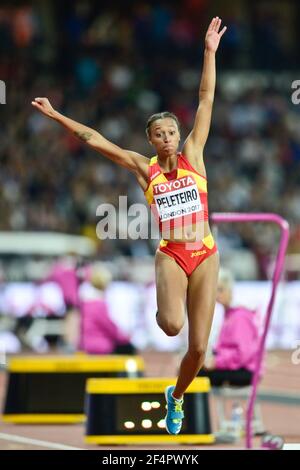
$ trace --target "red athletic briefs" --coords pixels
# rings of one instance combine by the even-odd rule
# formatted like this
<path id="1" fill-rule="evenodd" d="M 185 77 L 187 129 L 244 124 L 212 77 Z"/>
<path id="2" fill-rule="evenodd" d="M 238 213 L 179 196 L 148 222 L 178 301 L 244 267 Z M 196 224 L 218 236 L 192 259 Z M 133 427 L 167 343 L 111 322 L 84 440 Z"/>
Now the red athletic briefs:
<path id="1" fill-rule="evenodd" d="M 185 272 L 188 277 L 192 274 L 195 269 L 206 259 L 211 255 L 217 251 L 217 246 L 211 234 L 202 240 L 202 242 L 193 243 L 177 242 L 169 241 L 165 240 L 161 240 L 159 247 L 160 251 L 172 257 Z"/>

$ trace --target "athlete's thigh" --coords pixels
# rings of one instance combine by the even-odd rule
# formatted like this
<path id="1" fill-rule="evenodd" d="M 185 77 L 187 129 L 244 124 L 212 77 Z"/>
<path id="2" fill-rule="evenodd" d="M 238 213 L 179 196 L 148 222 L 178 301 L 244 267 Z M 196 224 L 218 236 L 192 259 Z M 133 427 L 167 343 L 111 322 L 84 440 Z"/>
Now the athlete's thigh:
<path id="1" fill-rule="evenodd" d="M 183 321 L 185 313 L 186 296 L 188 280 L 186 274 L 173 258 L 157 249 L 155 260 L 156 281 L 157 297 L 157 303 L 159 315 L 162 319 L 166 317 L 169 319 L 181 317 Z"/>
<path id="2" fill-rule="evenodd" d="M 189 325 L 189 346 L 196 348 L 206 348 L 211 327 L 214 311 L 216 299 L 217 283 L 219 267 L 219 253 L 216 252 L 205 260 L 201 265 L 199 265 L 189 278 L 189 281 L 187 295 L 187 305 Z"/>

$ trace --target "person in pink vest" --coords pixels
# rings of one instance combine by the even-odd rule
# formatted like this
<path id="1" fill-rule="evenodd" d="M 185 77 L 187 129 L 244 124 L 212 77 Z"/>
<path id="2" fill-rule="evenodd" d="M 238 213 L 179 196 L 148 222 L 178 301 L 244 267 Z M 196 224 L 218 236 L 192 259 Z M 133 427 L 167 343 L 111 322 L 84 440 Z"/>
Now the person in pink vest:
<path id="1" fill-rule="evenodd" d="M 71 256 L 66 256 L 60 259 L 53 265 L 49 274 L 46 280 L 55 282 L 61 287 L 63 294 L 65 303 L 68 310 L 78 306 L 78 282 L 76 274 L 76 261 L 75 257 Z"/>
<path id="2" fill-rule="evenodd" d="M 83 351 L 90 354 L 135 354 L 135 347 L 130 343 L 130 338 L 122 332 L 109 316 L 109 311 L 107 302 L 105 298 L 105 291 L 111 279 L 110 273 L 104 268 L 95 267 L 88 270 L 87 273 L 89 272 L 87 281 L 82 284 L 79 291 L 80 301 L 81 324 L 80 341 L 79 348 Z"/>
<path id="3" fill-rule="evenodd" d="M 230 272 L 221 268 L 219 275 L 217 294 L 217 300 L 225 309 L 223 321 L 215 347 L 213 349 L 213 355 L 199 375 L 209 377 L 213 386 L 220 386 L 226 383 L 239 386 L 248 385 L 251 383 L 252 376 L 256 366 L 257 354 L 259 346 L 259 331 L 256 311 L 251 310 L 243 306 L 231 307 L 233 284 L 233 278 Z"/>

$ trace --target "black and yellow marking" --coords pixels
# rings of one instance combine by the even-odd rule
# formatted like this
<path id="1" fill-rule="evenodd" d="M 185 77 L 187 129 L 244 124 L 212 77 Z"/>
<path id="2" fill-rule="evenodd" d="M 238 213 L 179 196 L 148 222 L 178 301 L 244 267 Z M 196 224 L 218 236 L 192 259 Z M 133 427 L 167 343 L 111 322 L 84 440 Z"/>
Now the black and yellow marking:
<path id="1" fill-rule="evenodd" d="M 143 375 L 144 365 L 143 359 L 139 356 L 106 355 L 98 356 L 91 356 L 83 354 L 68 356 L 43 356 L 14 357 L 9 360 L 7 370 L 8 374 L 7 389 L 2 421 L 16 423 L 80 423 L 84 421 L 84 398 L 86 381 L 92 377 L 102 378 L 117 377 L 137 377 Z"/>
<path id="2" fill-rule="evenodd" d="M 164 392 L 166 387 L 175 383 L 175 378 L 147 378 L 129 379 L 123 378 L 101 379 L 88 379 L 86 387 L 86 411 L 87 415 L 85 443 L 104 445 L 131 444 L 163 444 L 167 443 L 200 444 L 211 444 L 215 441 L 211 429 L 208 401 L 210 386 L 209 379 L 204 377 L 195 379 L 185 393 L 184 408 L 185 417 L 180 435 L 174 436 L 169 435 L 162 424 L 166 413 Z"/>
<path id="3" fill-rule="evenodd" d="M 145 444 L 153 445 L 170 444 L 168 445 L 183 444 L 190 444 L 188 445 L 196 444 L 207 445 L 215 443 L 215 438 L 213 434 L 204 435 L 198 434 L 189 434 L 167 435 L 166 430 L 164 435 L 158 434 L 160 435 L 118 435 L 96 436 L 86 436 L 84 441 L 88 444 L 105 445 L 147 445 Z"/>
<path id="4" fill-rule="evenodd" d="M 16 356 L 10 359 L 9 358 L 7 370 L 12 373 L 20 373 L 24 372 L 33 373 L 40 373 L 89 372 L 119 372 L 123 373 L 135 369 L 141 372 L 144 370 L 144 360 L 139 356 L 115 355 L 94 355 L 77 354 L 79 355 L 61 356 Z"/>

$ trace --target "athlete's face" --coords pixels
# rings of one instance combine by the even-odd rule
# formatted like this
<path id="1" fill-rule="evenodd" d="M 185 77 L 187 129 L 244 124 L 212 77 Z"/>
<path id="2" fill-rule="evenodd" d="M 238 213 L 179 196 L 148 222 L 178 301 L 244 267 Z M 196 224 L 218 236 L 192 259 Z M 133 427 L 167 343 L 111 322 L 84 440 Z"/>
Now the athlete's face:
<path id="1" fill-rule="evenodd" d="M 172 155 L 177 152 L 178 147 L 180 139 L 180 134 L 175 120 L 171 118 L 166 118 L 162 119 L 159 119 L 153 122 L 151 126 L 150 131 L 149 141 L 155 148 L 158 154 L 167 156 Z"/>
<path id="2" fill-rule="evenodd" d="M 232 293 L 231 289 L 225 284 L 227 283 L 219 282 L 217 288 L 217 299 L 216 297 L 217 302 L 224 306 L 226 308 L 228 308 L 230 306 L 232 298 Z"/>

